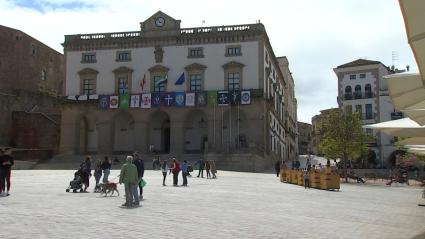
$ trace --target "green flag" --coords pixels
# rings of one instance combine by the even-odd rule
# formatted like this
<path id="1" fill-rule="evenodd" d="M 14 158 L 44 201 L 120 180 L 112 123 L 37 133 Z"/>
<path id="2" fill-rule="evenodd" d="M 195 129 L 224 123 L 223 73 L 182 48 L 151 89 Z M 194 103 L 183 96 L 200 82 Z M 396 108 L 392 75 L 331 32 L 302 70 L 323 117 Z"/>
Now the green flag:
<path id="1" fill-rule="evenodd" d="M 212 107 L 217 106 L 217 91 L 208 91 L 207 94 L 207 99 L 208 97 L 207 103 L 208 101 L 208 106 Z"/>
<path id="2" fill-rule="evenodd" d="M 122 94 L 124 95 L 120 95 L 119 98 L 119 108 L 122 109 L 128 109 L 129 107 L 129 95 L 127 94 Z"/>

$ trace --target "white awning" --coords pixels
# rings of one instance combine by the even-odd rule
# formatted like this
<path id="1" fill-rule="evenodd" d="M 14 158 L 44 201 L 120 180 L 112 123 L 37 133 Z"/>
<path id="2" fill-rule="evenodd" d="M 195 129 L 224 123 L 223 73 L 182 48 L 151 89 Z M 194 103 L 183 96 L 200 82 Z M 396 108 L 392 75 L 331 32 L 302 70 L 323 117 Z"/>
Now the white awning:
<path id="1" fill-rule="evenodd" d="M 403 119 L 388 121 L 375 124 L 368 125 L 364 125 L 363 128 L 367 128 L 371 129 L 378 130 L 389 135 L 395 136 L 406 137 L 421 137 L 421 136 L 425 137 L 425 126 L 420 126 L 419 124 L 412 120 L 408 118 L 403 118 Z"/>

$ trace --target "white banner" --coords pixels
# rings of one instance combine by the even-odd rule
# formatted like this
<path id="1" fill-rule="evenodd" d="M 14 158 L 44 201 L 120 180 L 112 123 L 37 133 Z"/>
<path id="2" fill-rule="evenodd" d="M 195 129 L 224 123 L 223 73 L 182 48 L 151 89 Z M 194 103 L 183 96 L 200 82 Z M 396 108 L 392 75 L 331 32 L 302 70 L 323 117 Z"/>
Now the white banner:
<path id="1" fill-rule="evenodd" d="M 186 106 L 195 106 L 195 93 L 186 93 Z"/>
<path id="2" fill-rule="evenodd" d="M 151 108 L 151 93 L 143 93 L 142 95 L 140 107 L 143 108 Z"/>
<path id="3" fill-rule="evenodd" d="M 251 104 L 251 100 L 250 91 L 241 91 L 241 103 L 242 105 L 246 105 Z"/>
<path id="4" fill-rule="evenodd" d="M 131 108 L 135 108 L 139 107 L 140 103 L 140 95 L 131 95 L 130 102 L 130 106 Z"/>
<path id="5" fill-rule="evenodd" d="M 119 104 L 119 97 L 117 96 L 110 96 L 110 104 L 109 108 L 116 109 L 118 108 Z"/>

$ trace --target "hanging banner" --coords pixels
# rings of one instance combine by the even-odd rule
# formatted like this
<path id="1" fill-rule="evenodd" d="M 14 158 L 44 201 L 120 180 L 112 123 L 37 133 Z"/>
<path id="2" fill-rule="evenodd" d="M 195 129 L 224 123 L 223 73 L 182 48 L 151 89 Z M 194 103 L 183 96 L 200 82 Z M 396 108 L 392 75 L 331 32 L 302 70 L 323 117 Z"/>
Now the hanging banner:
<path id="1" fill-rule="evenodd" d="M 231 105 L 236 105 L 240 104 L 240 92 L 238 91 L 230 91 L 229 94 L 229 100 Z"/>
<path id="2" fill-rule="evenodd" d="M 196 105 L 199 106 L 206 106 L 207 102 L 207 96 L 206 92 L 197 92 L 196 95 Z"/>
<path id="3" fill-rule="evenodd" d="M 131 95 L 130 102 L 130 107 L 133 108 L 138 108 L 140 105 L 140 95 Z"/>
<path id="4" fill-rule="evenodd" d="M 174 93 L 175 97 L 175 106 L 178 107 L 184 107 L 185 105 L 185 93 L 183 92 L 176 92 Z"/>
<path id="5" fill-rule="evenodd" d="M 122 109 L 128 109 L 129 107 L 129 95 L 127 94 L 123 94 L 119 96 L 119 108 Z"/>
<path id="6" fill-rule="evenodd" d="M 98 108 L 103 109 L 108 109 L 109 107 L 109 101 L 110 103 L 109 96 L 107 95 L 100 95 L 99 97 Z"/>
<path id="7" fill-rule="evenodd" d="M 151 108 L 151 93 L 143 93 L 141 97 L 141 106 L 139 107 L 144 108 Z"/>
<path id="8" fill-rule="evenodd" d="M 109 102 L 109 108 L 113 109 L 117 109 L 118 108 L 119 98 L 118 96 L 110 96 L 109 99 L 110 99 Z"/>
<path id="9" fill-rule="evenodd" d="M 186 93 L 186 106 L 195 106 L 195 93 Z"/>
<path id="10" fill-rule="evenodd" d="M 227 91 L 221 91 L 217 92 L 217 98 L 218 106 L 228 106 L 229 104 L 229 96 L 228 98 L 229 92 Z"/>
<path id="11" fill-rule="evenodd" d="M 252 93 L 248 90 L 249 91 L 241 91 L 241 104 L 243 105 L 247 105 L 251 104 L 251 94 L 249 93 Z"/>
<path id="12" fill-rule="evenodd" d="M 161 96 L 161 102 L 162 104 L 160 105 L 164 106 L 169 107 L 174 105 L 174 95 L 171 91 L 171 93 L 162 93 Z"/>
<path id="13" fill-rule="evenodd" d="M 208 91 L 207 96 L 207 98 L 208 106 L 211 107 L 217 106 L 217 91 Z"/>
<path id="14" fill-rule="evenodd" d="M 160 107 L 161 105 L 161 97 L 160 93 L 152 93 L 151 102 L 151 106 L 154 107 Z"/>

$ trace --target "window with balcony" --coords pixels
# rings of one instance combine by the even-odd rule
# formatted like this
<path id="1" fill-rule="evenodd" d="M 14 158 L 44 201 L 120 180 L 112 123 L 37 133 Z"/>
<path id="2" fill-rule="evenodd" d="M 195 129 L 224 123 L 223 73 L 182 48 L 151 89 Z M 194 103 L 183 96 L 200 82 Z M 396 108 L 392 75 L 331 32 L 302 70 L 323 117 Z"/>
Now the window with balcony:
<path id="1" fill-rule="evenodd" d="M 201 74 L 193 74 L 191 75 L 190 76 L 190 91 L 201 91 L 202 89 L 202 78 Z"/>
<path id="2" fill-rule="evenodd" d="M 355 88 L 354 95 L 354 99 L 360 99 L 362 98 L 362 94 L 361 87 L 360 85 L 356 85 Z"/>
<path id="3" fill-rule="evenodd" d="M 87 95 L 97 94 L 96 93 L 96 82 L 98 73 L 99 72 L 95 70 L 90 68 L 86 68 L 78 72 L 78 74 L 80 78 L 80 94 Z"/>
<path id="4" fill-rule="evenodd" d="M 131 90 L 132 74 L 133 70 L 129 68 L 125 67 L 120 67 L 116 69 L 113 72 L 115 76 L 115 90 L 116 94 L 130 94 Z"/>
<path id="5" fill-rule="evenodd" d="M 228 89 L 229 91 L 240 90 L 240 74 L 237 72 L 231 72 L 229 73 L 228 74 Z"/>
<path id="6" fill-rule="evenodd" d="M 95 94 L 95 92 L 96 84 L 94 79 L 83 79 L 83 89 L 82 94 L 87 95 L 91 95 Z"/>
<path id="7" fill-rule="evenodd" d="M 361 117 L 362 113 L 362 105 L 356 105 L 355 108 L 355 110 Z"/>
<path id="8" fill-rule="evenodd" d="M 373 119 L 373 117 L 372 104 L 366 104 L 365 107 L 366 112 L 365 117 L 365 119 Z"/>
<path id="9" fill-rule="evenodd" d="M 372 98 L 373 96 L 371 86 L 370 84 L 366 84 L 365 89 L 365 98 Z"/>
<path id="10" fill-rule="evenodd" d="M 352 98 L 352 90 L 351 86 L 346 86 L 345 89 L 344 99 L 347 100 L 351 100 Z"/>

